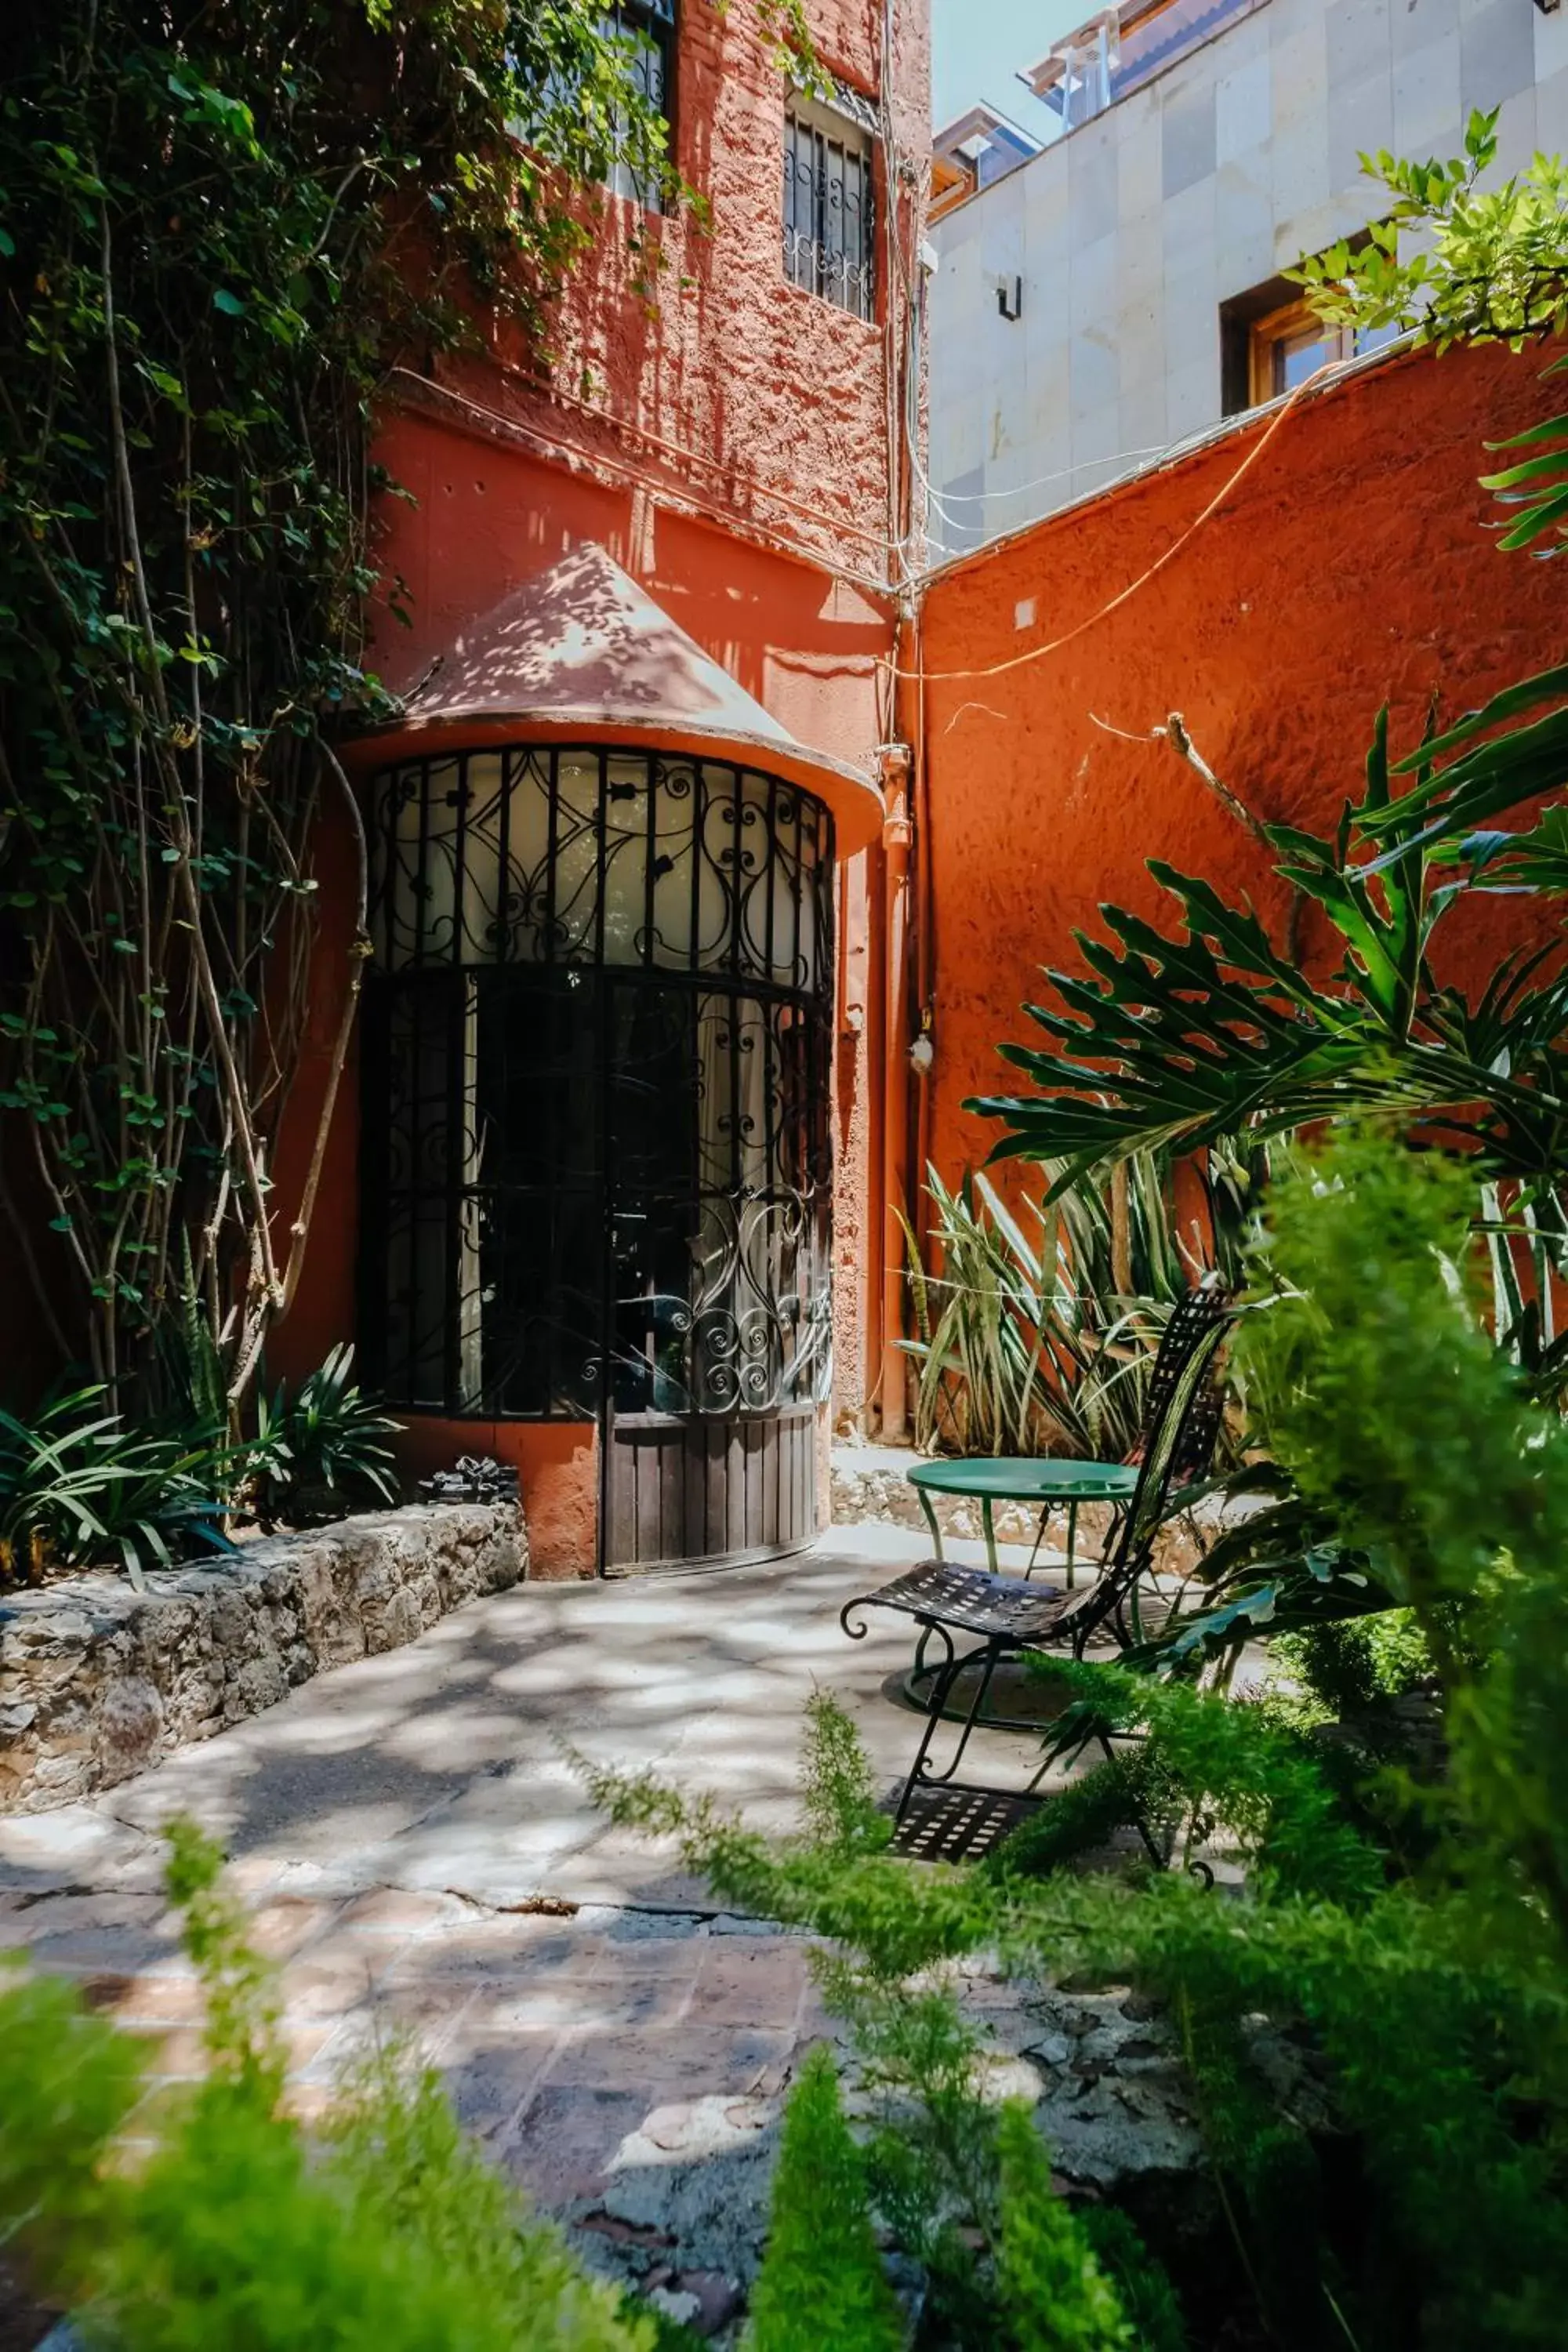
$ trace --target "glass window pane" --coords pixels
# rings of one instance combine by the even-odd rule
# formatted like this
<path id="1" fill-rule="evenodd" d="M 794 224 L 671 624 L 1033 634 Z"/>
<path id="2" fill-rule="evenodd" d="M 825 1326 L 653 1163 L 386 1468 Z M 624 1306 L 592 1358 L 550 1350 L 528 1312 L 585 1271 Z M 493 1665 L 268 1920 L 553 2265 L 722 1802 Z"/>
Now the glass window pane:
<path id="1" fill-rule="evenodd" d="M 1313 326 L 1278 339 L 1273 344 L 1273 389 L 1277 394 L 1294 390 L 1337 355 L 1337 341 L 1328 331 Z"/>

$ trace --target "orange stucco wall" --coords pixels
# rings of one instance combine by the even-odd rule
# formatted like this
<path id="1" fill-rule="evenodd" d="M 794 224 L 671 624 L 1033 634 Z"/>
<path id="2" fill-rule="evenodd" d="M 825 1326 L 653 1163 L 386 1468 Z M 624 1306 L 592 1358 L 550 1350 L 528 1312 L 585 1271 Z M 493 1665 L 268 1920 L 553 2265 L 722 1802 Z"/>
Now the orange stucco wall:
<path id="1" fill-rule="evenodd" d="M 751 0 L 726 9 L 687 0 L 680 16 L 676 161 L 711 209 L 708 228 L 686 213 L 660 219 L 617 197 L 598 203 L 593 247 L 552 312 L 548 356 L 498 334 L 488 351 L 395 380 L 375 452 L 402 493 L 382 509 L 380 559 L 403 587 L 412 625 L 382 618 L 371 657 L 395 685 L 411 684 L 459 630 L 579 542 L 596 541 L 802 742 L 872 772 L 893 722 L 886 669 L 895 625 L 888 579 L 887 370 L 900 347 L 901 298 L 881 286 L 879 320 L 866 323 L 785 283 L 780 242 L 784 87 Z M 591 1429 L 426 1420 L 410 1425 L 405 1466 L 420 1473 L 475 1451 L 520 1464 L 538 1574 L 589 1573 L 595 1564 L 598 1472 Z M 841 991 L 836 1129 L 837 1346 L 840 1403 L 854 1412 L 873 1381 L 862 1267 L 870 1213 L 871 1027 L 855 982 Z M 297 1376 L 353 1327 L 360 1150 L 357 1071 L 346 1075 L 299 1297 L 269 1349 L 269 1366 Z M 310 1036 L 277 1171 L 280 1202 L 296 1198 L 342 996 L 353 867 L 346 825 L 325 822 L 319 863 L 322 892 Z M 807 13 L 825 63 L 868 93 L 877 88 L 881 0 L 814 0 Z M 925 7 L 914 0 L 896 10 L 894 114 L 900 141 L 929 145 Z M 882 883 L 879 848 L 856 858 L 842 885 L 849 974 L 867 963 Z"/>
<path id="2" fill-rule="evenodd" d="M 983 672 L 1089 622 L 1178 541 L 1233 476 L 1261 428 L 1234 434 L 1160 474 L 1047 521 L 937 576 L 925 601 L 926 726 L 934 917 L 936 1057 L 925 1111 L 931 1154 L 947 1177 L 984 1160 L 1000 1130 L 960 1108 L 968 1094 L 1016 1090 L 997 1043 L 1040 1038 L 1019 1007 L 1042 991 L 1040 966 L 1078 964 L 1072 936 L 1109 899 L 1155 919 L 1171 907 L 1144 868 L 1155 855 L 1236 896 L 1248 892 L 1282 938 L 1287 897 L 1257 845 L 1164 744 L 1138 740 L 1179 709 L 1199 751 L 1220 777 L 1259 817 L 1329 831 L 1360 775 L 1377 707 L 1389 701 L 1393 742 L 1411 746 L 1435 689 L 1451 716 L 1563 654 L 1563 596 L 1556 570 L 1497 550 L 1482 445 L 1562 406 L 1560 388 L 1540 380 L 1540 357 L 1476 351 L 1405 356 L 1353 377 L 1294 409 L 1232 494 L 1137 593 L 1057 652 L 996 676 Z M 1456 980 L 1485 978 L 1519 929 L 1515 906 L 1479 900 L 1456 915 Z M 1325 924 L 1311 912 L 1303 940 L 1309 960 L 1326 952 Z"/>
<path id="3" fill-rule="evenodd" d="M 400 1452 L 405 1474 L 416 1477 L 448 1467 L 463 1454 L 479 1454 L 517 1467 L 525 1505 L 530 1549 L 530 1576 L 544 1580 L 568 1580 L 592 1571 L 595 1557 L 598 1512 L 598 1433 L 592 1423 L 450 1421 L 429 1415 L 410 1418 Z"/>

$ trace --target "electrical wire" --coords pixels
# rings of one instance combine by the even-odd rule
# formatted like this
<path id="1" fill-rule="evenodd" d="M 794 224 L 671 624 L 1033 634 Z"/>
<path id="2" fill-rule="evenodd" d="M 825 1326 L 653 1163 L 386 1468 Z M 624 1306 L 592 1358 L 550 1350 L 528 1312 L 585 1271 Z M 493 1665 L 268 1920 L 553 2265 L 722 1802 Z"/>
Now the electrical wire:
<path id="1" fill-rule="evenodd" d="M 735 472 L 722 460 L 690 448 L 603 406 L 568 392 L 547 378 L 502 362 L 499 372 L 542 398 L 570 406 L 620 434 L 638 440 L 681 463 L 721 474 Z M 752 473 L 742 478 L 750 490 L 867 544 L 886 551 L 895 551 L 900 542 L 885 533 L 869 530 L 763 481 Z"/>
<path id="2" fill-rule="evenodd" d="M 901 579 L 879 578 L 832 562 L 808 544 L 711 501 L 688 486 L 664 483 L 625 459 L 550 433 L 531 420 L 511 416 L 404 365 L 390 371 L 512 436 L 539 443 L 578 463 L 616 471 L 668 506 L 682 505 L 878 599 L 920 593 L 937 568 L 910 561 L 915 525 L 912 499 L 906 521 L 899 514 L 901 459 L 950 529 L 967 528 L 949 515 L 920 456 L 919 413 L 920 370 L 899 347 L 899 326 L 914 327 L 921 306 L 899 228 L 900 158 L 891 105 L 893 0 L 884 0 L 882 52 L 879 63 L 879 133 L 888 195 L 887 244 L 905 299 L 901 307 L 890 291 L 884 331 L 884 387 L 889 431 L 888 534 L 877 534 L 749 477 L 752 491 L 832 530 L 885 550 L 898 560 Z M 1181 553 L 1259 460 L 1302 396 L 1341 374 L 1353 362 L 1334 361 L 1315 372 L 1287 396 L 1244 458 L 1185 530 L 1132 581 L 1079 623 L 1056 637 L 990 665 L 935 671 L 890 660 L 876 666 L 892 691 L 900 679 L 926 684 L 970 682 L 1006 675 L 1064 649 L 1126 604 Z M 715 462 L 542 381 L 541 394 L 567 404 L 689 464 L 717 469 Z M 953 500 L 1022 494 L 1081 470 L 1073 467 L 998 492 L 945 494 Z M 1122 453 L 1169 457 L 1184 446 L 1177 441 L 1163 451 Z M 531 383 L 519 369 L 504 371 Z"/>
<path id="3" fill-rule="evenodd" d="M 920 680 L 922 684 L 977 681 L 1008 674 L 1058 652 L 1092 629 L 1128 602 L 1173 561 L 1221 507 L 1261 457 L 1304 395 L 1342 373 L 1353 362 L 1329 362 L 1288 394 L 1246 456 L 1193 520 L 1138 576 L 1074 626 L 1056 637 L 996 662 L 978 667 L 939 671 L 894 667 L 897 677 Z"/>
<path id="4" fill-rule="evenodd" d="M 1088 459 L 1023 484 L 1005 486 L 965 494 L 944 488 L 939 495 L 943 504 L 983 503 L 996 499 L 1019 496 L 1069 478 L 1093 465 L 1123 465 L 1149 457 L 1160 457 L 1181 446 L 1181 440 L 1114 454 L 1105 458 Z"/>

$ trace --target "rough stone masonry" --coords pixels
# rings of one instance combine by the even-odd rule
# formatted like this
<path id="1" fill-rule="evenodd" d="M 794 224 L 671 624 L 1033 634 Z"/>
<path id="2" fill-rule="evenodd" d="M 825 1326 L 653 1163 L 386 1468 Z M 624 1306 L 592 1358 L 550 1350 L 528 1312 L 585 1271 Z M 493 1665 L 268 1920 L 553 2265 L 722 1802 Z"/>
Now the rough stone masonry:
<path id="1" fill-rule="evenodd" d="M 202 1740 L 268 1706 L 314 1674 L 405 1644 L 463 1602 L 511 1587 L 528 1573 L 527 1532 L 516 1505 L 412 1507 L 350 1518 L 317 1530 L 246 1542 L 236 1556 L 149 1575 L 144 1593 L 110 1572 L 87 1573 L 0 1601 L 0 1812 L 45 1811 L 130 1779 L 185 1742 Z"/>

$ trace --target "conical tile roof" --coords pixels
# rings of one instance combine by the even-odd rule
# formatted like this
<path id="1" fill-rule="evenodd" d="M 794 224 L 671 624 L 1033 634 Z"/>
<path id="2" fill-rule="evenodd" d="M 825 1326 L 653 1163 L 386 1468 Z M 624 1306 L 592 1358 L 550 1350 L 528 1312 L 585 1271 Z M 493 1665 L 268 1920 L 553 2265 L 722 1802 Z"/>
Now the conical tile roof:
<path id="1" fill-rule="evenodd" d="M 502 734 L 521 740 L 613 740 L 730 760 L 783 776 L 820 796 L 836 813 L 841 852 L 863 846 L 880 829 L 881 795 L 865 775 L 844 761 L 803 745 L 701 647 L 598 544 L 584 543 L 470 624 L 407 693 L 403 720 L 356 746 L 357 765 L 416 749 L 409 739 L 437 731 L 446 743 L 489 741 Z"/>

